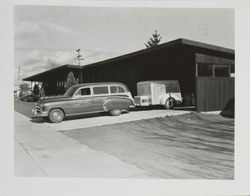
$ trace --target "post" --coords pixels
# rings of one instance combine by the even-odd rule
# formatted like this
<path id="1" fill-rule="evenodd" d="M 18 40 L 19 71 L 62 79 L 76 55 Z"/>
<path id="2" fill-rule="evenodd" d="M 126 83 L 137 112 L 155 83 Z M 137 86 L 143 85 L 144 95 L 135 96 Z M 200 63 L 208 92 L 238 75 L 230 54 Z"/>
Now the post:
<path id="1" fill-rule="evenodd" d="M 231 77 L 231 65 L 228 65 L 229 69 L 228 68 L 229 74 L 228 76 Z"/>
<path id="2" fill-rule="evenodd" d="M 195 76 L 198 77 L 198 63 L 195 64 L 196 67 L 195 70 L 196 68 L 195 72 Z"/>

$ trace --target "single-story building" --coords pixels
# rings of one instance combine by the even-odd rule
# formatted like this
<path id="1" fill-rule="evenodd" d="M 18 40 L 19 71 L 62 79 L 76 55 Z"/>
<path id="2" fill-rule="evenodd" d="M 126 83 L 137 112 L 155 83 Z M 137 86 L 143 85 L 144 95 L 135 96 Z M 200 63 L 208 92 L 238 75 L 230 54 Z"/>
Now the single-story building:
<path id="1" fill-rule="evenodd" d="M 65 88 L 64 88 L 66 81 L 68 73 L 72 71 L 73 72 L 75 77 L 79 84 L 83 82 L 82 77 L 82 66 L 76 65 L 70 65 L 66 64 L 68 65 L 63 65 L 47 71 L 42 72 L 37 74 L 23 79 L 23 81 L 39 82 L 43 83 L 45 92 L 47 96 L 54 95 L 59 95 L 64 93 L 65 92 Z"/>
<path id="2" fill-rule="evenodd" d="M 39 74 L 24 78 L 25 81 L 36 81 L 48 84 L 45 90 L 48 95 L 55 94 L 63 94 L 67 75 L 72 70 L 79 83 L 88 82 L 101 82 L 106 81 L 121 82 L 127 85 L 134 96 L 136 95 L 136 83 L 140 81 L 151 80 L 179 80 L 181 91 L 185 105 L 195 105 L 198 111 L 202 111 L 221 110 L 230 99 L 234 97 L 234 81 L 235 59 L 234 50 L 226 48 L 185 39 L 177 39 L 152 48 L 145 49 L 92 64 L 83 66 L 71 65 L 64 65 Z"/>

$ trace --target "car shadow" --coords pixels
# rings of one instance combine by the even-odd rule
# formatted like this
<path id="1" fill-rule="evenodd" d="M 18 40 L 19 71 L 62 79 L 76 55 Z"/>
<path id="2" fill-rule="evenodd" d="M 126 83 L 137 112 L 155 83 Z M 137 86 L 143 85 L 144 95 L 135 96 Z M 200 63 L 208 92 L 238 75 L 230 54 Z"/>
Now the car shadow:
<path id="1" fill-rule="evenodd" d="M 111 116 L 108 112 L 105 112 L 101 113 L 97 113 L 89 114 L 85 114 L 70 116 L 65 117 L 63 121 L 76 120 L 80 119 L 84 119 L 96 117 L 107 116 Z M 39 124 L 40 123 L 44 123 L 49 122 L 50 124 L 49 120 L 42 118 L 36 118 L 32 119 L 32 117 L 30 120 L 31 122 Z"/>
<path id="2" fill-rule="evenodd" d="M 102 112 L 104 113 L 99 113 L 85 114 L 70 116 L 65 117 L 64 120 L 65 121 L 72 120 L 83 119 L 83 118 L 85 119 L 95 117 L 106 116 L 110 116 L 110 114 L 106 112 Z"/>
<path id="3" fill-rule="evenodd" d="M 47 122 L 45 119 L 41 118 L 35 118 L 33 119 L 32 117 L 30 121 L 34 123 L 42 123 Z"/>
<path id="4" fill-rule="evenodd" d="M 132 111 L 142 111 L 157 110 L 164 110 L 165 108 L 164 106 L 160 105 L 154 105 L 152 106 L 138 106 L 132 109 L 129 110 Z M 194 106 L 176 106 L 170 110 L 179 110 L 192 111 L 196 111 L 196 107 Z"/>

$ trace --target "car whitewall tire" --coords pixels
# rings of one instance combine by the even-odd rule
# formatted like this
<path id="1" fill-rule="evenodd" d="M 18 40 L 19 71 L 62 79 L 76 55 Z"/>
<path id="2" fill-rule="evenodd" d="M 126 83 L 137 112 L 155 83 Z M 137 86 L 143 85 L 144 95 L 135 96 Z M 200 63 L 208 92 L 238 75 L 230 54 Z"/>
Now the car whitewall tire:
<path id="1" fill-rule="evenodd" d="M 52 109 L 49 114 L 48 119 L 49 117 L 50 122 L 54 123 L 58 123 L 62 121 L 64 118 L 64 112 L 60 109 Z"/>

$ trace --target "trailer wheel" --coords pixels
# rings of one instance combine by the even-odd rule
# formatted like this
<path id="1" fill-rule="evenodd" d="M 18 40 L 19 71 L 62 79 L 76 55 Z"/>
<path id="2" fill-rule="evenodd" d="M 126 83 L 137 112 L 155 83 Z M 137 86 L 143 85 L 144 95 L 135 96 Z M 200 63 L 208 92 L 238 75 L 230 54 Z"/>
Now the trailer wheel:
<path id="1" fill-rule="evenodd" d="M 168 110 L 173 108 L 175 103 L 175 99 L 171 97 L 170 97 L 166 100 L 165 104 L 165 108 Z"/>

